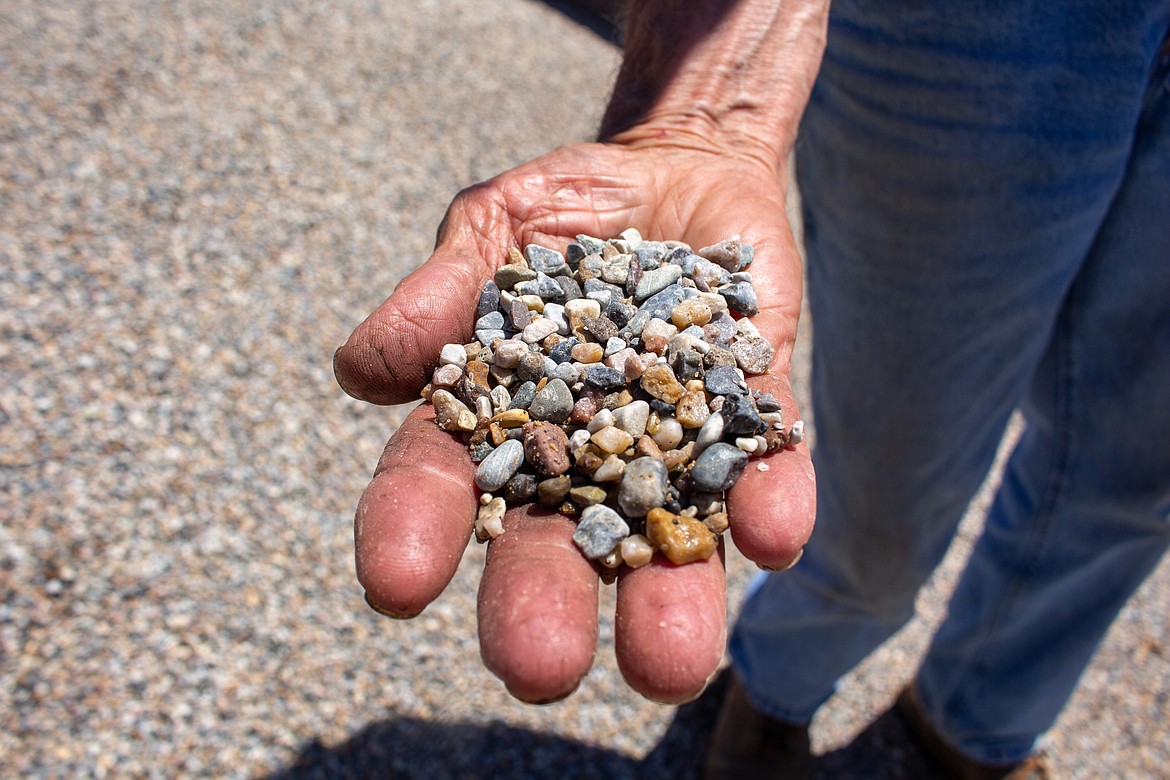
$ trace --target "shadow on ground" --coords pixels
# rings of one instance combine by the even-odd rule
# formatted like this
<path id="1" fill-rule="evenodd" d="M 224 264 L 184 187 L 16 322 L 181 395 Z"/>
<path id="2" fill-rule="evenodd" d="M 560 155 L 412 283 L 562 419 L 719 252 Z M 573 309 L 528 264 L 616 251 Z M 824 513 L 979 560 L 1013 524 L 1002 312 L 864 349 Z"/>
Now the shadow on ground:
<path id="1" fill-rule="evenodd" d="M 657 746 L 641 760 L 599 746 L 497 722 L 489 724 L 434 722 L 408 716 L 372 723 L 338 746 L 328 747 L 317 741 L 307 744 L 290 767 L 269 776 L 268 780 L 333 780 L 337 778 L 401 778 L 405 780 L 443 778 L 490 778 L 494 780 L 568 780 L 578 778 L 670 778 L 680 780 L 697 780 L 701 775 L 701 762 L 726 686 L 725 674 L 696 701 L 679 707 L 675 717 Z M 814 777 L 818 780 L 929 780 L 940 777 L 909 742 L 909 736 L 897 715 L 887 711 L 848 745 L 819 757 Z"/>

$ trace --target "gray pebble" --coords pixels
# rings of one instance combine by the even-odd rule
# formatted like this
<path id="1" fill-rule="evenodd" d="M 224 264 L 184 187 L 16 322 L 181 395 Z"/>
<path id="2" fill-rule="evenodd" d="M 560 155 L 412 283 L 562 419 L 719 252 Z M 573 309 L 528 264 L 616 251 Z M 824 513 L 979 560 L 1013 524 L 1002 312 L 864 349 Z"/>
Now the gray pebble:
<path id="1" fill-rule="evenodd" d="M 708 369 L 704 378 L 705 388 L 714 395 L 720 395 L 741 394 L 746 392 L 746 385 L 736 369 L 730 365 L 717 365 Z"/>
<path id="2" fill-rule="evenodd" d="M 730 308 L 745 315 L 750 316 L 757 314 L 759 310 L 758 299 L 753 285 L 746 281 L 740 281 L 725 286 L 718 291 L 726 300 Z"/>
<path id="3" fill-rule="evenodd" d="M 546 301 L 550 300 L 560 303 L 564 302 L 564 291 L 556 281 L 544 273 L 538 273 L 534 279 L 517 284 L 515 288 L 519 294 L 525 295 L 529 294 L 537 296 Z"/>
<path id="4" fill-rule="evenodd" d="M 726 396 L 721 412 L 724 420 L 725 432 L 738 437 L 760 434 L 767 430 L 767 425 L 760 417 L 748 395 L 739 393 Z"/>
<path id="5" fill-rule="evenodd" d="M 528 409 L 536 394 L 536 386 L 534 382 L 523 382 L 516 390 L 513 394 L 509 409 Z"/>
<path id="6" fill-rule="evenodd" d="M 748 455 L 737 447 L 723 442 L 717 442 L 706 448 L 695 460 L 691 475 L 692 485 L 700 491 L 709 492 L 723 491 L 730 488 L 742 472 L 748 461 Z"/>
<path id="7" fill-rule="evenodd" d="M 476 315 L 477 319 L 484 315 L 497 310 L 499 306 L 501 297 L 501 292 L 499 287 L 493 280 L 488 280 L 484 285 L 477 304 Z"/>
<path id="8" fill-rule="evenodd" d="M 700 428 L 695 440 L 695 447 L 692 454 L 696 457 L 713 444 L 718 442 L 722 439 L 724 431 L 724 422 L 721 411 L 714 411 Z"/>
<path id="9" fill-rule="evenodd" d="M 568 385 L 562 379 L 552 379 L 546 385 L 535 397 L 528 408 L 529 413 L 532 419 L 552 422 L 560 424 L 567 420 L 574 404 L 574 400 Z"/>
<path id="10" fill-rule="evenodd" d="M 664 462 L 653 457 L 643 456 L 630 461 L 626 466 L 622 476 L 618 496 L 618 503 L 624 513 L 630 517 L 641 517 L 646 515 L 651 509 L 662 506 L 666 499 L 668 486 L 668 471 Z"/>
<path id="11" fill-rule="evenodd" d="M 626 386 L 625 378 L 623 373 L 609 367 L 595 364 L 588 369 L 585 376 L 585 384 L 603 390 L 615 390 Z"/>
<path id="12" fill-rule="evenodd" d="M 635 294 L 635 299 L 641 302 L 662 291 L 679 281 L 683 274 L 683 269 L 676 265 L 671 264 L 645 272 L 638 284 Z"/>
<path id="13" fill-rule="evenodd" d="M 582 512 L 580 520 L 572 537 L 586 558 L 593 559 L 601 558 L 610 553 L 624 539 L 629 535 L 630 529 L 626 521 L 611 508 L 600 504 L 588 507 Z"/>
<path id="14" fill-rule="evenodd" d="M 561 253 L 553 249 L 534 244 L 528 244 L 522 252 L 533 270 L 553 276 L 566 265 L 566 259 Z"/>
<path id="15" fill-rule="evenodd" d="M 475 332 L 476 340 L 486 345 L 498 338 L 503 340 L 507 335 L 503 329 L 477 329 Z"/>
<path id="16" fill-rule="evenodd" d="M 506 264 L 497 269 L 493 277 L 496 285 L 502 290 L 512 290 L 519 284 L 528 282 L 537 278 L 537 272 L 525 266 L 517 264 Z"/>
<path id="17" fill-rule="evenodd" d="M 503 329 L 505 323 L 505 318 L 503 313 L 494 310 L 478 318 L 475 324 L 475 330 Z"/>
<path id="18" fill-rule="evenodd" d="M 475 480 L 478 487 L 483 491 L 494 492 L 504 486 L 507 482 L 517 471 L 524 462 L 524 452 L 522 442 L 515 440 L 506 440 L 481 461 L 476 471 Z"/>

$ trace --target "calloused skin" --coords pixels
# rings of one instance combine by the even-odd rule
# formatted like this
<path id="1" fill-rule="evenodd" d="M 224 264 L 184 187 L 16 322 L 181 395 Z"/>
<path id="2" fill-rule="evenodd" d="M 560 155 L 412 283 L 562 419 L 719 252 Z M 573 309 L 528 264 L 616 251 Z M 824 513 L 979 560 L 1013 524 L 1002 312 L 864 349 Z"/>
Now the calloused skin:
<path id="1" fill-rule="evenodd" d="M 563 147 L 459 194 L 447 210 L 432 258 L 401 282 L 390 297 L 359 326 L 334 356 L 337 381 L 351 395 L 379 405 L 416 400 L 445 343 L 465 343 L 471 338 L 473 311 L 484 282 L 505 261 L 508 248 L 535 243 L 562 249 L 580 233 L 607 238 L 633 226 L 649 239 L 681 239 L 698 248 L 737 234 L 757 249 L 751 271 L 762 309 L 752 320 L 777 349 L 770 372 L 748 380 L 754 389 L 770 392 L 782 403 L 785 421 L 799 420 L 788 377 L 801 297 L 801 266 L 785 213 L 784 174 L 764 158 L 712 149 L 701 137 L 661 133 L 656 136 Z M 531 505 L 508 509 L 504 535 L 490 542 L 477 603 L 482 660 L 516 698 L 532 703 L 556 701 L 572 693 L 592 664 L 598 635 L 598 573 L 570 541 L 574 521 Z M 413 617 L 439 596 L 453 576 L 470 537 L 478 507 L 473 465 L 461 440 L 436 428 L 428 404 L 414 410 L 389 441 L 355 514 L 356 571 L 372 608 L 395 617 Z M 643 569 L 622 569 L 617 577 L 616 655 L 623 678 L 639 693 L 658 702 L 679 703 L 696 697 L 719 668 L 727 633 L 723 552 L 707 561 L 675 567 L 659 555 Z M 739 550 L 764 569 L 784 569 L 797 558 L 812 529 L 815 506 L 813 467 L 804 444 L 752 461 L 727 497 L 732 536 Z"/>

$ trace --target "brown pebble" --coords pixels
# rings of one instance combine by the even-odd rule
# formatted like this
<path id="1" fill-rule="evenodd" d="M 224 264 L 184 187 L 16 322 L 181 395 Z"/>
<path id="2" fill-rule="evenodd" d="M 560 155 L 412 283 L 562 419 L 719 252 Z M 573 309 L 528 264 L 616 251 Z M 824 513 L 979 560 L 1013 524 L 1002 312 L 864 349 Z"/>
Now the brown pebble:
<path id="1" fill-rule="evenodd" d="M 575 344 L 571 351 L 571 356 L 574 361 L 587 364 L 591 364 L 600 362 L 604 356 L 604 349 L 601 344 L 590 342 Z"/>
<path id="2" fill-rule="evenodd" d="M 571 465 L 568 450 L 568 438 L 564 430 L 558 425 L 540 421 L 526 423 L 523 428 L 525 460 L 542 476 L 551 477 L 559 476 L 568 471 Z"/>
<path id="3" fill-rule="evenodd" d="M 583 448 L 575 453 L 575 472 L 591 478 L 604 461 L 602 457 L 590 449 Z"/>
<path id="4" fill-rule="evenodd" d="M 487 363 L 477 360 L 473 360 L 468 362 L 465 368 L 466 377 L 477 386 L 483 388 L 484 392 L 490 390 L 488 379 L 490 367 Z"/>
<path id="5" fill-rule="evenodd" d="M 600 409 L 600 405 L 598 401 L 594 396 L 588 395 L 584 395 L 574 403 L 569 419 L 571 423 L 578 425 L 587 425 Z"/>
<path id="6" fill-rule="evenodd" d="M 725 365 L 736 367 L 737 363 L 735 355 L 728 349 L 712 343 L 708 352 L 704 355 L 703 360 L 704 368 L 709 370 L 719 365 Z M 708 341 L 712 341 L 712 337 L 708 336 Z"/>
<path id="7" fill-rule="evenodd" d="M 518 247 L 510 247 L 507 253 L 508 263 L 527 267 L 528 265 L 527 261 L 522 252 Z"/>
<path id="8" fill-rule="evenodd" d="M 493 445 L 498 446 L 506 440 L 507 436 L 506 432 L 498 423 L 492 422 L 489 425 L 489 434 Z"/>
<path id="9" fill-rule="evenodd" d="M 790 438 L 789 434 L 785 431 L 776 429 L 769 426 L 763 435 L 767 445 L 766 451 L 770 453 L 784 448 L 788 445 Z"/>
<path id="10" fill-rule="evenodd" d="M 660 508 L 653 508 L 646 517 L 646 534 L 653 546 L 662 552 L 673 564 L 683 564 L 710 558 L 717 550 L 717 541 L 715 536 L 705 524 L 692 518 L 680 516 Z"/>
<path id="11" fill-rule="evenodd" d="M 663 453 L 663 459 L 669 471 L 673 471 L 677 468 L 685 464 L 689 459 L 689 453 L 681 449 L 672 449 Z"/>
<path id="12" fill-rule="evenodd" d="M 555 508 L 560 506 L 565 500 L 572 486 L 571 478 L 566 475 L 555 477 L 543 480 L 537 484 L 537 500 L 540 505 L 547 508 Z"/>
<path id="13" fill-rule="evenodd" d="M 667 364 L 657 364 L 645 370 L 641 379 L 641 385 L 644 390 L 656 398 L 671 404 L 677 403 L 684 393 L 684 388 L 678 381 L 672 369 Z"/>
<path id="14" fill-rule="evenodd" d="M 624 389 L 618 392 L 609 394 L 605 396 L 603 403 L 604 408 L 611 410 L 611 411 L 625 406 L 633 402 L 634 398 L 628 389 Z"/>
<path id="15" fill-rule="evenodd" d="M 703 522 L 713 534 L 719 535 L 725 532 L 729 527 L 729 522 L 727 512 L 720 512 L 709 515 L 704 518 Z"/>
<path id="16" fill-rule="evenodd" d="M 475 430 L 477 423 L 475 415 L 467 406 L 446 390 L 437 390 L 432 393 L 431 402 L 434 406 L 436 423 L 440 429 L 447 431 L 459 431 L 470 432 Z"/>
<path id="17" fill-rule="evenodd" d="M 650 435 L 642 435 L 635 444 L 635 454 L 639 456 L 647 456 L 655 458 L 659 460 L 664 460 L 664 454 L 657 444 Z"/>

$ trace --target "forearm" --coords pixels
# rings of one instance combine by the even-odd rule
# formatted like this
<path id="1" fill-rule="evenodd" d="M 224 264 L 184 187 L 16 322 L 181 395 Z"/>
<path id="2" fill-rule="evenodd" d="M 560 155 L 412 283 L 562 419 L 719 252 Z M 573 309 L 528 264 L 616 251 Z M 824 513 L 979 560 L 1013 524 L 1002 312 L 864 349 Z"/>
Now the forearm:
<path id="1" fill-rule="evenodd" d="M 601 137 L 636 143 L 643 141 L 670 142 L 738 150 L 778 166 L 787 155 L 822 58 L 829 0 L 631 0 L 628 11 L 624 59 L 601 127 Z"/>

